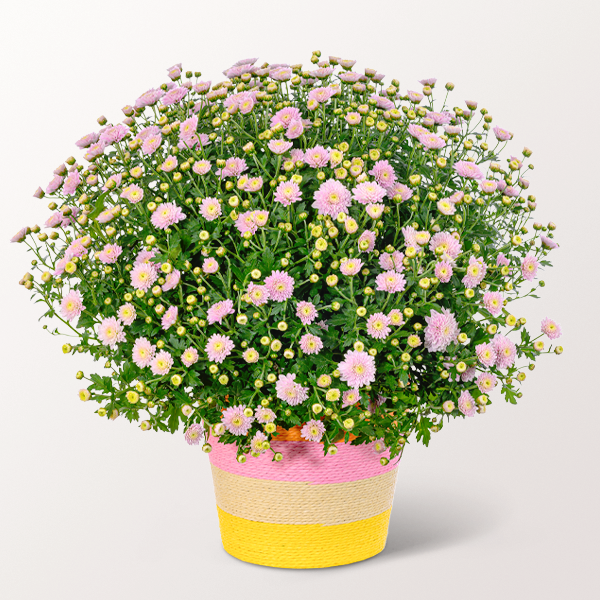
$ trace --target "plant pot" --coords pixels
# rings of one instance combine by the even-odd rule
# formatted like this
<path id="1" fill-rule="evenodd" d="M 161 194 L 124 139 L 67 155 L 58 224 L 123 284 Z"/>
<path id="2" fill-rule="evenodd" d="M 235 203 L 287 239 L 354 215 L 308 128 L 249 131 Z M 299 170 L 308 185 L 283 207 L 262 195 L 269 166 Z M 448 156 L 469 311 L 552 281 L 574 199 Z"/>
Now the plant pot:
<path id="1" fill-rule="evenodd" d="M 318 568 L 342 565 L 364 560 L 381 552 L 385 548 L 397 472 L 397 460 L 382 466 L 372 444 L 353 446 L 349 443 L 337 443 L 338 454 L 324 457 L 322 444 L 304 441 L 293 441 L 286 439 L 271 442 L 272 449 L 283 454 L 284 460 L 275 463 L 270 452 L 255 458 L 250 456 L 243 465 L 236 460 L 236 445 L 222 444 L 212 437 L 210 458 L 223 546 L 230 555 L 247 562 L 281 568 Z"/>

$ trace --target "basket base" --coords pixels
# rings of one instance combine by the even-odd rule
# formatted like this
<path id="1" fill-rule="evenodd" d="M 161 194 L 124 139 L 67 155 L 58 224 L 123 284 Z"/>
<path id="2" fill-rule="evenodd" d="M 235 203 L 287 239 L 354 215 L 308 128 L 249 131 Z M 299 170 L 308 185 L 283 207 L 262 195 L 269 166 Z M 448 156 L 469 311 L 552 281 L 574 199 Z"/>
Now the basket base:
<path id="1" fill-rule="evenodd" d="M 305 524 L 299 525 L 266 523 L 254 521 L 231 515 L 217 507 L 224 550 L 232 556 L 246 562 L 271 567 L 300 569 L 333 567 L 361 561 L 376 555 L 384 549 L 387 537 L 391 508 L 376 516 L 348 523 L 332 525 Z"/>

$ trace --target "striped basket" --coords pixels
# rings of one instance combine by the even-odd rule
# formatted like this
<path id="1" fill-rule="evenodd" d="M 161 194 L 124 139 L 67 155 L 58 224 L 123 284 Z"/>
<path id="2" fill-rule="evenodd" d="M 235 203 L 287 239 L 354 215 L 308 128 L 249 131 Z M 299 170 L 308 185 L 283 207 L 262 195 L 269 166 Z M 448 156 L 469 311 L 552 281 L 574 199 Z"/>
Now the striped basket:
<path id="1" fill-rule="evenodd" d="M 338 442 L 338 454 L 323 457 L 323 446 L 314 442 L 294 441 L 295 436 L 284 435 L 272 442 L 272 448 L 285 456 L 282 462 L 273 462 L 269 452 L 241 464 L 236 461 L 236 445 L 222 444 L 212 437 L 210 458 L 223 546 L 230 555 L 247 562 L 281 568 L 322 568 L 352 563 L 372 557 L 385 548 L 397 472 L 397 460 L 382 466 L 371 444 L 355 446 Z"/>

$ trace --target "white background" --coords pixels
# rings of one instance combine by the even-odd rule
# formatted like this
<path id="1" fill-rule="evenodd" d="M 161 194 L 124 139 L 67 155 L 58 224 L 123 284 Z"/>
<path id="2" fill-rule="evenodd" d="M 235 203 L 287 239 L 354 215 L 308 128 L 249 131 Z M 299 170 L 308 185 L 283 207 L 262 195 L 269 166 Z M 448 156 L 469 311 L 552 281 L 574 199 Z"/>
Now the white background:
<path id="1" fill-rule="evenodd" d="M 598 320 L 598 171 L 598 11 L 596 3 L 565 1 L 440 2 L 365 1 L 288 3 L 271 1 L 187 2 L 68 2 L 57 0 L 5 4 L 0 25 L 2 214 L 0 236 L 3 241 L 0 448 L 0 597 L 4 600 L 53 600 L 229 598 L 381 597 L 465 599 L 598 598 L 592 569 L 599 566 Z M 499 401 L 484 415 L 457 421 L 435 436 L 429 449 L 411 443 L 401 464 L 387 548 L 380 556 L 353 566 L 303 572 L 263 568 L 239 562 L 222 551 L 207 457 L 177 434 L 144 433 L 121 419 L 113 423 L 96 417 L 93 406 L 78 401 L 75 371 L 92 367 L 86 357 L 62 355 L 63 338 L 50 337 L 36 320 L 42 310 L 17 283 L 29 265 L 25 247 L 6 243 L 20 227 L 45 221 L 48 201 L 31 198 L 34 190 L 50 181 L 53 169 L 76 150 L 73 141 L 97 127 L 95 120 L 103 112 L 112 122 L 122 119 L 120 108 L 149 88 L 167 81 L 166 68 L 177 62 L 218 82 L 222 70 L 241 58 L 258 55 L 261 61 L 308 64 L 312 50 L 360 60 L 356 68 L 372 67 L 401 81 L 401 91 L 419 88 L 418 80 L 428 76 L 455 83 L 454 104 L 473 98 L 490 111 L 497 124 L 516 133 L 511 146 L 517 154 L 525 144 L 534 150 L 531 194 L 538 196 L 537 220 L 556 222 L 559 249 L 552 252 L 553 267 L 542 276 L 547 283 L 543 300 L 526 302 L 516 316 L 526 316 L 534 329 L 545 315 L 562 324 L 564 355 L 543 357 L 524 385 L 524 397 L 517 407 Z"/>

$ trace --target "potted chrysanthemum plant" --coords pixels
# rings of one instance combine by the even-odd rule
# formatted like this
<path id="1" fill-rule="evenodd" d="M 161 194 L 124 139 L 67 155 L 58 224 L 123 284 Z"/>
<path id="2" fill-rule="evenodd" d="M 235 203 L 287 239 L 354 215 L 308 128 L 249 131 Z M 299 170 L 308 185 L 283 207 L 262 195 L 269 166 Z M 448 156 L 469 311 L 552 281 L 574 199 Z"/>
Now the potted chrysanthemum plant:
<path id="1" fill-rule="evenodd" d="M 184 431 L 186 440 L 210 453 L 223 541 L 226 551 L 244 560 L 267 565 L 301 568 L 343 564 L 370 557 L 384 548 L 399 456 L 411 437 L 424 443 L 453 419 L 484 414 L 496 389 L 512 404 L 521 396 L 520 386 L 539 355 L 563 350 L 552 345 L 561 332 L 558 324 L 547 317 L 530 332 L 511 309 L 515 299 L 533 295 L 544 284 L 536 278 L 554 247 L 554 224 L 529 223 L 537 205 L 527 180 L 529 148 L 517 156 L 500 156 L 513 133 L 492 125 L 492 116 L 473 101 L 457 107 L 448 100 L 453 84 L 447 82 L 438 101 L 436 79 L 421 80 L 422 90 L 400 93 L 397 79 L 385 86 L 376 70 L 353 71 L 354 60 L 324 59 L 315 51 L 309 67 L 242 60 L 224 72 L 226 80 L 214 84 L 176 65 L 168 70 L 170 81 L 148 91 L 122 110 L 126 119 L 115 125 L 100 117 L 100 128 L 77 141 L 83 160 L 69 157 L 35 198 L 49 197 L 51 214 L 43 226 L 24 227 L 11 241 L 24 242 L 35 256 L 32 270 L 19 282 L 46 306 L 52 335 L 66 329 L 79 340 L 62 346 L 65 354 L 90 353 L 107 370 L 76 377 L 88 383 L 78 394 L 101 418 L 139 421 L 141 431 Z"/>

